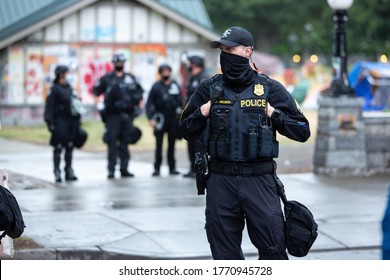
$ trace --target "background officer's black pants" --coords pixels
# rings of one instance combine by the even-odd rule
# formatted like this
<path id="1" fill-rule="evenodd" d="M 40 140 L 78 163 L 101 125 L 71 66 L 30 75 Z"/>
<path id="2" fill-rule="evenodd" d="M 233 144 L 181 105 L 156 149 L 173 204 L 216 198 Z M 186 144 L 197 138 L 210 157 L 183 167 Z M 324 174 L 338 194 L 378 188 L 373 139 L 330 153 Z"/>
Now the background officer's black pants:
<path id="1" fill-rule="evenodd" d="M 130 153 L 128 148 L 128 144 L 126 140 L 126 134 L 131 128 L 133 124 L 133 119 L 119 114 L 107 116 L 106 125 L 108 137 L 107 141 L 108 147 L 108 172 L 114 172 L 118 157 L 119 155 L 120 161 L 120 172 L 127 172 L 128 165 L 130 158 Z"/>
<path id="2" fill-rule="evenodd" d="M 169 169 L 170 171 L 174 171 L 176 167 L 175 164 L 175 160 L 174 156 L 175 150 L 175 144 L 177 136 L 178 131 L 177 130 L 177 121 L 178 120 L 174 119 L 170 121 L 165 121 L 163 129 L 159 131 L 155 131 L 154 134 L 156 138 L 155 162 L 154 166 L 155 170 L 159 171 L 162 161 L 162 151 L 164 134 L 167 133 L 168 137 L 168 141 L 167 158 Z"/>
<path id="3" fill-rule="evenodd" d="M 272 175 L 245 177 L 228 176 L 215 173 L 212 173 L 207 185 L 206 210 L 206 230 L 212 253 L 213 259 L 244 259 L 243 253 L 241 248 L 242 234 L 246 221 L 249 236 L 253 245 L 259 250 L 259 259 L 288 259 L 286 252 L 283 215 L 281 208 L 280 200 L 278 196 L 275 182 Z"/>

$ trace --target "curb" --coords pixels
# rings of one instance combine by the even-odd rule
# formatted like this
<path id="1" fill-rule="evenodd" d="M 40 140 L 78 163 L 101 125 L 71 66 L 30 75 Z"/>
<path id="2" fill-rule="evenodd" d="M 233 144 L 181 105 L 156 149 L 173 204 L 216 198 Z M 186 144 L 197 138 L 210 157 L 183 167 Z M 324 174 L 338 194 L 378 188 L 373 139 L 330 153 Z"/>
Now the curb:
<path id="1" fill-rule="evenodd" d="M 19 250 L 15 251 L 14 258 L 12 259 L 19 260 L 99 260 L 103 259 L 103 255 L 101 251 L 96 247 L 89 247 L 85 248 L 69 248 L 47 249 L 33 249 Z"/>
<path id="2" fill-rule="evenodd" d="M 207 255 L 173 254 L 169 253 L 165 254 L 154 254 L 144 255 L 141 253 L 129 253 L 118 251 L 106 251 L 99 248 L 99 247 L 92 247 L 68 248 L 46 249 L 39 249 L 17 250 L 15 253 L 13 260 L 212 260 L 211 255 Z M 339 252 L 355 250 L 380 250 L 382 246 L 361 246 L 363 247 L 345 248 L 313 249 L 309 253 L 316 253 Z M 246 254 L 247 257 L 257 257 L 257 254 Z"/>
<path id="3" fill-rule="evenodd" d="M 204 260 L 211 259 L 211 255 L 205 256 L 200 256 L 185 254 L 168 254 L 161 255 L 156 254 L 144 255 L 141 253 L 129 253 L 117 251 L 106 251 L 102 250 L 98 247 L 87 247 L 83 248 L 68 248 L 46 249 L 34 249 L 16 250 L 13 258 L 8 258 L 14 260 Z"/>

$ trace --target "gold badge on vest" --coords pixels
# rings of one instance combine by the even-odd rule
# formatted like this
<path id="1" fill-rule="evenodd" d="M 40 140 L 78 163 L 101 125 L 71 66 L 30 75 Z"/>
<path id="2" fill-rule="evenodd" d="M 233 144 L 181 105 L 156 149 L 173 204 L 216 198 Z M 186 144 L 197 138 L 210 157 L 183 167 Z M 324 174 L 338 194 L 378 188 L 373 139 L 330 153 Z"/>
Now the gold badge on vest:
<path id="1" fill-rule="evenodd" d="M 262 96 L 264 93 L 264 86 L 260 84 L 255 84 L 254 87 L 254 94 L 257 96 Z"/>

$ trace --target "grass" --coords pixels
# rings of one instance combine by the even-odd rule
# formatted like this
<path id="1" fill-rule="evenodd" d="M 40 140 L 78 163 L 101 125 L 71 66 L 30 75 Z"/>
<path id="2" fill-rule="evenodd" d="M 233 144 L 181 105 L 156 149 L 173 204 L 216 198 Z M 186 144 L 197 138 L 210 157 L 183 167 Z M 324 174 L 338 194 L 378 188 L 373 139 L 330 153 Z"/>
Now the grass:
<path id="1" fill-rule="evenodd" d="M 50 137 L 50 134 L 45 125 L 39 125 L 41 126 L 28 127 L 14 126 L 4 127 L 0 132 L 0 137 L 8 139 L 23 141 L 40 144 L 48 145 Z M 88 133 L 88 139 L 83 149 L 87 151 L 105 151 L 107 146 L 103 143 L 102 138 L 104 131 L 104 124 L 99 120 L 89 120 L 87 121 L 83 121 L 82 126 Z M 142 136 L 139 142 L 131 147 L 132 150 L 153 150 L 155 145 L 155 138 L 152 130 L 146 117 L 142 116 L 135 120 L 134 124 L 142 130 Z M 177 147 L 185 149 L 186 145 L 184 140 L 177 142 Z M 168 141 L 164 141 L 165 144 Z"/>
<path id="2" fill-rule="evenodd" d="M 50 134 L 45 125 L 39 125 L 41 126 L 28 127 L 12 126 L 3 128 L 0 132 L 0 137 L 16 140 L 48 145 Z M 88 139 L 83 149 L 87 151 L 106 151 L 106 146 L 101 139 L 104 132 L 104 124 L 99 120 L 89 120 L 83 122 L 82 126 L 88 133 Z M 136 145 L 132 145 L 131 149 L 134 151 L 147 151 L 154 150 L 155 144 L 155 139 L 152 128 L 150 126 L 146 117 L 142 116 L 135 120 L 134 124 L 142 130 L 142 137 Z M 305 116 L 309 119 L 312 135 L 312 137 L 308 140 L 308 144 L 314 142 L 317 126 L 317 111 L 306 111 Z M 280 135 L 279 134 L 278 139 L 281 145 L 291 145 L 297 142 Z M 186 140 L 177 141 L 176 147 L 179 149 L 186 149 Z M 168 142 L 164 141 L 164 145 Z"/>
<path id="3" fill-rule="evenodd" d="M 42 248 L 42 247 L 31 239 L 26 237 L 20 237 L 13 240 L 14 248 L 14 250 L 34 249 L 37 249 Z"/>

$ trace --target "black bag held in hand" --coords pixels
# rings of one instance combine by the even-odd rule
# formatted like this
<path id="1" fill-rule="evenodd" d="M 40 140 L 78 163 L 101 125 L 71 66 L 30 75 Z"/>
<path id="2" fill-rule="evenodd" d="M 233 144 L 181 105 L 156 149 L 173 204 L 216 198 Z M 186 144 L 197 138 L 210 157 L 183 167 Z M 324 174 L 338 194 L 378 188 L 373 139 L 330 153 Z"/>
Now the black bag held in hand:
<path id="1" fill-rule="evenodd" d="M 284 205 L 285 223 L 285 234 L 287 249 L 289 254 L 296 257 L 303 257 L 307 255 L 318 235 L 318 226 L 312 214 L 308 208 L 302 204 L 296 201 L 289 201 L 286 196 L 283 184 L 278 177 L 274 173 L 274 177 L 278 187 L 278 193 Z"/>
<path id="2" fill-rule="evenodd" d="M 85 142 L 87 141 L 88 135 L 88 134 L 83 128 L 79 127 L 74 137 L 73 142 L 73 143 L 76 148 L 80 148 L 84 146 Z"/>
<path id="3" fill-rule="evenodd" d="M 4 187 L 0 185 L 0 231 L 4 231 L 0 237 L 0 242 L 1 244 L 1 239 L 7 235 L 12 238 L 17 238 L 21 236 L 24 231 L 25 225 L 22 214 L 17 201 L 13 194 L 9 190 Z"/>

